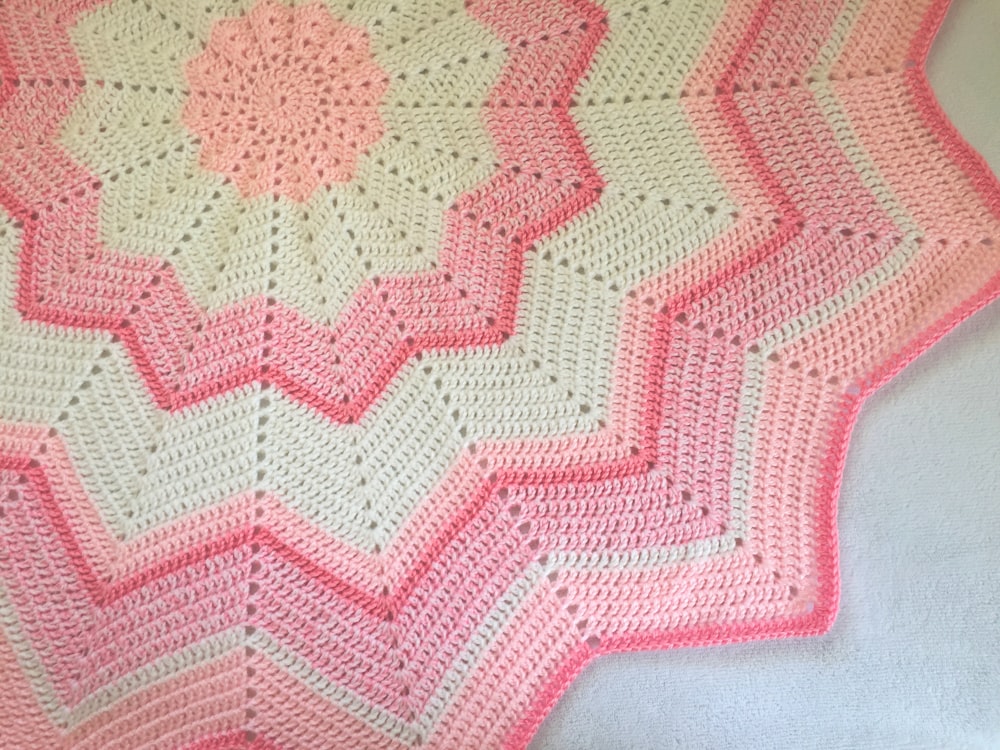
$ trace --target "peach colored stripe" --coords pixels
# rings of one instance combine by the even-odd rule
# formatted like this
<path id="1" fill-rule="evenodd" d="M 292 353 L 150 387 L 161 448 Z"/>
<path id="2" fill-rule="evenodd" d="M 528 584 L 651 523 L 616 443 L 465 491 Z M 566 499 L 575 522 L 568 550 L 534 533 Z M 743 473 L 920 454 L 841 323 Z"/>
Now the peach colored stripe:
<path id="1" fill-rule="evenodd" d="M 971 299 L 984 298 L 988 300 L 997 293 L 997 276 L 1000 272 L 1000 252 L 986 252 L 978 242 L 953 240 L 944 243 L 928 240 L 920 245 L 919 253 L 902 272 L 875 290 L 859 304 L 841 313 L 834 319 L 784 348 L 781 354 L 785 359 L 809 362 L 821 370 L 839 372 L 846 382 L 860 382 L 865 389 L 871 376 L 900 352 L 909 351 L 931 330 L 940 328 L 948 320 L 952 326 L 956 322 L 951 315 L 952 310 L 966 307 Z M 850 346 L 850 358 L 838 353 Z"/>
<path id="2" fill-rule="evenodd" d="M 786 2 L 762 3 L 758 5 L 758 15 L 748 21 L 758 27 L 736 26 L 755 34 L 752 43 L 742 47 L 730 63 L 736 63 L 727 72 L 723 86 L 727 95 L 731 90 L 730 84 L 751 91 L 760 89 L 798 87 L 827 41 L 844 3 L 837 2 L 805 3 L 791 6 Z M 775 71 L 781 71 L 782 78 L 775 79 Z M 789 7 L 794 7 L 797 12 L 789 12 Z"/>
<path id="3" fill-rule="evenodd" d="M 18 721 L 0 721 L 0 746 L 11 749 L 72 748 L 79 750 L 170 750 L 209 733 L 218 733 L 240 727 L 244 719 L 243 710 L 245 672 L 241 654 L 233 653 L 212 662 L 196 665 L 130 695 L 64 734 L 43 712 L 6 638 L 0 636 L 0 682 L 4 687 L 0 702 L 0 715 L 8 718 L 16 716 Z"/>
<path id="4" fill-rule="evenodd" d="M 54 692 L 65 706 L 75 707 L 92 692 L 164 656 L 234 627 L 244 615 L 246 553 L 240 548 L 192 555 L 174 570 L 160 571 L 158 576 L 129 591 L 108 598 L 86 565 L 72 534 L 52 511 L 50 499 L 43 498 L 44 490 L 37 482 L 22 483 L 10 469 L 0 471 L 4 505 L 4 523 L 0 524 L 0 540 L 8 553 L 0 562 L 10 600 L 20 617 L 22 630 L 43 665 Z"/>
<path id="5" fill-rule="evenodd" d="M 207 735 L 233 731 L 241 727 L 245 719 L 243 706 L 246 692 L 245 656 L 238 652 L 232 652 L 216 660 L 186 668 L 148 687 L 133 693 L 74 729 L 67 737 L 67 745 L 77 750 L 172 750 Z"/>
<path id="6" fill-rule="evenodd" d="M 759 14 L 759 3 L 751 2 L 729 2 L 715 24 L 715 28 L 709 36 L 710 42 L 693 67 L 691 73 L 685 81 L 684 91 L 692 100 L 713 96 L 716 87 L 726 74 L 739 50 L 746 46 L 747 35 Z"/>
<path id="7" fill-rule="evenodd" d="M 3 687 L 0 693 L 0 728 L 0 747 L 15 749 L 24 748 L 59 748 L 61 744 L 60 734 L 40 706 L 33 690 L 2 627 L 0 627 L 0 683 Z"/>
<path id="8" fill-rule="evenodd" d="M 468 673 L 459 692 L 452 699 L 450 709 L 435 727 L 428 746 L 445 750 L 474 750 L 514 746 L 515 739 L 509 737 L 521 717 L 531 711 L 533 697 L 542 690 L 546 677 L 578 646 L 580 636 L 559 600 L 547 586 L 531 592 Z"/>
<path id="9" fill-rule="evenodd" d="M 580 646 L 565 657 L 559 670 L 552 673 L 548 682 L 536 698 L 534 708 L 518 725 L 506 747 L 520 750 L 526 746 L 550 708 L 593 657 L 603 653 L 708 645 L 766 638 L 812 635 L 825 632 L 833 621 L 839 597 L 839 577 L 837 567 L 836 504 L 849 435 L 862 400 L 852 397 L 842 397 L 833 409 L 827 450 L 820 465 L 821 482 L 813 517 L 818 553 L 818 569 L 822 574 L 818 582 L 813 612 L 765 619 L 750 619 L 744 622 L 684 623 L 671 629 L 664 629 L 663 623 L 622 631 L 616 622 L 609 622 L 613 634 L 601 637 L 595 647 Z M 612 601 L 619 582 L 609 587 L 606 583 L 607 576 L 596 570 L 581 586 L 603 585 Z M 666 593 L 662 590 L 647 592 L 652 597 Z M 667 579 L 666 585 L 671 586 L 673 582 Z"/>
<path id="10" fill-rule="evenodd" d="M 834 89 L 840 99 L 840 107 L 850 121 L 852 129 L 868 156 L 891 187 L 894 195 L 919 228 L 930 238 L 953 238 L 958 236 L 978 240 L 1000 234 L 997 218 L 983 200 L 971 179 L 944 149 L 932 125 L 924 122 L 913 90 L 914 78 L 910 74 L 900 73 L 894 76 L 837 83 Z M 896 83 L 890 90 L 886 85 L 890 80 Z M 908 125 L 900 123 L 905 116 Z"/>
<path id="11" fill-rule="evenodd" d="M 564 606 L 576 605 L 574 618 L 588 621 L 585 631 L 601 638 L 601 650 L 613 650 L 619 639 L 640 636 L 657 640 L 660 646 L 670 646 L 670 631 L 679 630 L 684 644 L 693 629 L 718 630 L 735 639 L 780 635 L 773 627 L 779 623 L 785 634 L 825 629 L 832 619 L 836 595 L 835 572 L 829 557 L 832 529 L 823 519 L 824 509 L 832 505 L 836 477 L 828 471 L 829 455 L 837 455 L 838 437 L 844 433 L 844 396 L 778 364 L 769 363 L 751 464 L 755 491 L 748 509 L 748 533 L 732 553 L 690 563 L 679 563 L 659 568 L 611 570 L 562 570 L 551 585 L 563 590 Z M 774 451 L 774 444 L 786 445 L 789 432 L 799 436 L 795 451 Z"/>
<path id="12" fill-rule="evenodd" d="M 897 0 L 870 0 L 865 5 L 855 21 L 842 49 L 840 56 L 831 69 L 831 77 L 841 79 L 857 75 L 859 70 L 867 74 L 881 74 L 887 69 L 900 70 L 911 57 L 911 40 L 917 37 L 925 19 L 932 11 L 932 5 L 947 5 L 947 0 L 943 3 L 932 0 L 906 0 L 905 4 Z"/>
<path id="13" fill-rule="evenodd" d="M 32 119 L 33 155 L 14 173 L 34 184 L 24 185 L 0 179 L 0 200 L 24 226 L 17 305 L 24 316 L 56 325 L 111 331 L 126 345 L 159 407 L 176 410 L 259 379 L 269 379 L 289 394 L 341 422 L 356 422 L 408 358 L 425 349 L 450 349 L 501 344 L 514 330 L 524 253 L 537 241 L 595 203 L 603 185 L 566 108 L 568 95 L 586 71 L 605 32 L 604 12 L 585 0 L 550 0 L 545 9 L 561 18 L 565 34 L 548 35 L 536 2 L 530 11 L 516 3 L 498 20 L 491 5 L 471 3 L 467 9 L 504 37 L 510 20 L 537 36 L 529 51 L 509 38 L 508 66 L 490 96 L 497 108 L 487 119 L 502 150 L 500 172 L 457 201 L 436 272 L 366 281 L 331 329 L 299 320 L 292 310 L 263 295 L 212 315 L 198 310 L 169 265 L 157 259 L 120 256 L 99 247 L 95 222 L 101 181 L 76 169 L 75 189 L 62 192 L 69 205 L 47 205 L 41 197 L 53 195 L 47 165 L 61 175 L 70 167 L 63 152 L 48 143 L 73 100 L 81 76 L 65 27 L 74 17 L 57 14 L 40 20 L 26 39 L 42 49 L 28 49 L 23 57 L 57 57 L 67 84 L 54 100 L 41 106 L 23 86 L 3 87 L 4 106 L 19 108 L 19 120 Z M 18 79 L 24 72 L 21 58 L 0 53 L 0 78 Z M 553 106 L 536 112 L 522 105 L 529 93 Z M 522 135 L 548 139 L 544 149 Z M 538 180 L 533 174 L 555 174 L 559 179 Z M 87 255 L 81 264 L 66 251 Z M 7 26 L 29 15 L 14 13 Z M 6 150 L 23 153 L 16 142 Z M 79 13 L 94 2 L 71 8 Z M 521 135 L 511 139 L 510 127 Z"/>
<path id="14" fill-rule="evenodd" d="M 421 747 L 456 750 L 500 747 L 504 736 L 528 707 L 532 697 L 555 664 L 574 649 L 578 638 L 558 600 L 546 586 L 535 591 L 519 608 L 464 679 L 459 693 L 452 697 L 449 707 L 428 737 L 422 737 Z M 251 702 L 253 717 L 250 723 L 255 732 L 272 739 L 284 749 L 332 750 L 343 747 L 376 748 L 400 748 L 408 746 L 331 704 L 263 656 L 250 656 L 251 678 L 255 696 Z M 503 694 L 507 700 L 497 701 L 497 693 Z"/>
<path id="15" fill-rule="evenodd" d="M 0 423 L 0 454 L 21 455 L 37 462 L 48 482 L 96 578 L 109 578 L 112 586 L 169 560 L 180 550 L 203 547 L 221 536 L 242 532 L 254 524 L 265 526 L 274 533 L 276 544 L 291 545 L 301 554 L 332 571 L 336 571 L 355 587 L 377 593 L 381 585 L 381 564 L 377 558 L 342 542 L 310 524 L 288 509 L 281 499 L 271 494 L 242 494 L 123 542 L 118 542 L 108 533 L 94 532 L 106 526 L 82 487 L 63 442 L 51 429 L 37 425 Z"/>
<path id="16" fill-rule="evenodd" d="M 357 718 L 339 706 L 331 703 L 258 652 L 247 657 L 247 665 L 251 672 L 248 683 L 254 691 L 254 697 L 247 702 L 251 715 L 246 725 L 252 733 L 263 735 L 283 750 L 322 750 L 340 748 L 363 748 L 367 750 L 404 750 L 410 746 L 381 733 L 378 729 Z"/>

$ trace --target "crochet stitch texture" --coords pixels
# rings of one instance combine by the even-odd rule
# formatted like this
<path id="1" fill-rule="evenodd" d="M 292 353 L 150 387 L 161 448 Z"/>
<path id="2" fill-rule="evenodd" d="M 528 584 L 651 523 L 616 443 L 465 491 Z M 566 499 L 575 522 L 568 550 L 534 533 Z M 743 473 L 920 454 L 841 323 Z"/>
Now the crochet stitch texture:
<path id="1" fill-rule="evenodd" d="M 947 2 L 930 0 L 0 0 L 0 748 L 316 750 L 350 748 L 522 748 L 572 678 L 598 653 L 824 633 L 838 603 L 836 500 L 849 432 L 863 399 L 956 324 L 1000 294 L 1000 185 L 936 106 L 922 67 Z"/>

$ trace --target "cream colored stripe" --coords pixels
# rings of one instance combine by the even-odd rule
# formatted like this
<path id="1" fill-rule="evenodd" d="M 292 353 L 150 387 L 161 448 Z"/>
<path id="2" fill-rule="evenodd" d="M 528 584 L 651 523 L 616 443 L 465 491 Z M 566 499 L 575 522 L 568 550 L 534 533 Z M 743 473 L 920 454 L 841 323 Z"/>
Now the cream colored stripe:
<path id="1" fill-rule="evenodd" d="M 608 35 L 598 52 L 592 68 L 576 98 L 583 105 L 642 101 L 644 97 L 657 101 L 664 96 L 671 98 L 678 96 L 685 80 L 701 56 L 726 5 L 725 0 L 613 0 L 602 3 L 608 12 Z"/>
<path id="2" fill-rule="evenodd" d="M 56 696 L 44 665 L 31 645 L 22 629 L 18 615 L 8 597 L 7 590 L 2 579 L 0 579 L 0 631 L 0 638 L 5 636 L 8 640 L 21 668 L 23 674 L 30 685 L 41 707 L 53 724 L 64 726 L 71 721 L 71 714 Z"/>
<path id="3" fill-rule="evenodd" d="M 607 205 L 581 218 L 528 258 L 518 334 L 502 347 L 475 353 L 426 355 L 421 362 L 411 362 L 357 427 L 337 427 L 303 406 L 272 393 L 264 449 L 269 485 L 305 516 L 365 550 L 387 542 L 464 446 L 477 440 L 589 432 L 596 428 L 606 409 L 621 299 L 627 287 L 696 252 L 708 233 L 722 230 L 722 218 L 709 228 L 683 207 L 675 210 L 608 197 Z M 2 336 L 13 363 L 0 373 L 0 418 L 55 425 L 67 442 L 83 484 L 113 532 L 126 538 L 255 486 L 260 388 L 250 386 L 173 414 L 155 408 L 122 348 L 109 342 L 107 336 L 25 324 L 9 310 Z M 7 230 L 4 280 L 13 289 L 14 232 Z M 631 244 L 622 227 L 635 225 L 643 242 Z M 588 246 L 603 255 L 610 267 L 585 257 Z M 366 526 L 372 517 L 386 520 L 375 534 Z"/>
<path id="4" fill-rule="evenodd" d="M 424 710 L 413 722 L 407 722 L 369 702 L 354 692 L 329 680 L 310 666 L 308 662 L 288 647 L 275 641 L 271 635 L 259 628 L 248 638 L 247 644 L 264 654 L 276 664 L 287 671 L 320 696 L 390 736 L 398 737 L 413 745 L 418 737 L 426 737 L 452 706 L 452 700 L 462 687 L 464 681 L 475 669 L 482 654 L 486 652 L 537 585 L 544 584 L 547 569 L 533 563 L 520 578 L 512 583 L 499 599 L 496 606 L 479 626 L 468 642 L 459 650 Z"/>
<path id="5" fill-rule="evenodd" d="M 185 61 L 199 54 L 210 29 L 205 24 L 247 9 L 243 2 L 209 14 L 180 6 L 118 0 L 83 16 L 72 31 L 88 80 L 62 130 L 62 144 L 102 179 L 101 237 L 106 246 L 129 253 L 167 258 L 201 307 L 213 310 L 266 291 L 314 320 L 330 323 L 364 279 L 431 269 L 442 239 L 445 208 L 494 173 L 497 157 L 478 110 L 506 59 L 502 43 L 454 1 L 420 6 L 418 13 L 386 13 L 386 6 L 364 9 L 362 3 L 330 3 L 332 12 L 359 22 L 367 11 L 377 57 L 392 81 L 382 112 L 387 133 L 360 161 L 352 182 L 318 189 L 304 205 L 268 196 L 246 199 L 221 176 L 199 167 L 199 144 L 179 119 L 188 92 L 182 69 Z M 448 108 L 413 109 L 413 102 L 451 104 Z M 382 15 L 385 23 L 375 28 L 370 22 Z M 109 49 L 108 36 L 117 35 L 118 43 Z M 461 106 L 468 97 L 476 106 Z M 266 290 L 267 279 L 277 284 Z"/>

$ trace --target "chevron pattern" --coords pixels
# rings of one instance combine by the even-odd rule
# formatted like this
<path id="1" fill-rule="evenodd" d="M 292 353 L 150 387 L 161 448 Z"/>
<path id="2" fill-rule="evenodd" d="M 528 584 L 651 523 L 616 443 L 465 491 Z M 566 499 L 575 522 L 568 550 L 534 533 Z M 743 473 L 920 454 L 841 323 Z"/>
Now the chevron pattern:
<path id="1" fill-rule="evenodd" d="M 824 633 L 838 603 L 836 500 L 849 433 L 863 399 L 960 321 L 1000 295 L 1000 185 L 938 109 L 922 67 L 947 3 L 937 0 L 423 0 L 8 0 L 0 5 L 0 705 L 2 748 L 337 750 L 344 748 L 522 748 L 578 671 L 600 653 Z"/>

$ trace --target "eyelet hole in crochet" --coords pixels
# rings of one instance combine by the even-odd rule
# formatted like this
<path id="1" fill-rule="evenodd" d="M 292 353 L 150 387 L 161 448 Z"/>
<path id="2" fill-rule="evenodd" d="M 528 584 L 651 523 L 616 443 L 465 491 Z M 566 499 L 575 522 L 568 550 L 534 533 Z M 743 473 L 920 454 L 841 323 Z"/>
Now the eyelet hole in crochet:
<path id="1" fill-rule="evenodd" d="M 386 132 L 378 106 L 388 87 L 388 77 L 371 56 L 367 32 L 334 18 L 326 8 L 314 3 L 290 8 L 274 0 L 260 0 L 245 17 L 221 19 L 215 23 L 204 51 L 186 63 L 185 73 L 190 89 L 182 113 L 182 121 L 200 141 L 199 161 L 203 167 L 226 176 L 247 198 L 266 194 L 283 195 L 299 203 L 307 200 L 318 187 L 352 180 L 359 157 Z M 259 35 L 263 27 L 295 28 L 293 35 Z"/>

